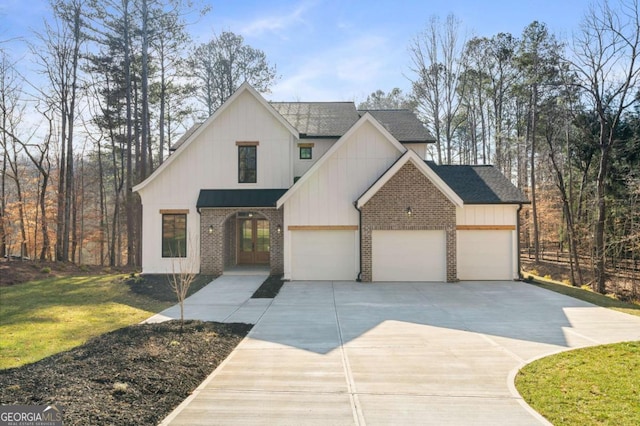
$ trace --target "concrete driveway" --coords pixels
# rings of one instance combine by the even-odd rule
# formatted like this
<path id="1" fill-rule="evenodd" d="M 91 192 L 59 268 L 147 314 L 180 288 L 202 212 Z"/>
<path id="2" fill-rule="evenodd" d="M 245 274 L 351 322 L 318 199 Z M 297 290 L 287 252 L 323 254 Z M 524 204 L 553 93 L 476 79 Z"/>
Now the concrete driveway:
<path id="1" fill-rule="evenodd" d="M 547 422 L 523 402 L 513 387 L 513 376 L 522 365 L 535 358 L 567 349 L 620 341 L 640 339 L 640 318 L 616 312 L 523 283 L 512 282 L 411 283 L 293 282 L 285 285 L 248 336 L 205 382 L 162 423 L 174 425 L 250 424 L 281 425 L 345 425 L 412 424 L 457 425 L 480 424 L 539 425 Z"/>

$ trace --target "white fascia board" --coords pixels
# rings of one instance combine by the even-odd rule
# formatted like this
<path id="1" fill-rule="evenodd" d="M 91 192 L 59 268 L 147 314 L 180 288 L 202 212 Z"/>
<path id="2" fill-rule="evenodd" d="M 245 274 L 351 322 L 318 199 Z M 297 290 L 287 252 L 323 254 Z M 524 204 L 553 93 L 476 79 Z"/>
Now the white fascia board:
<path id="1" fill-rule="evenodd" d="M 232 104 L 239 98 L 243 92 L 248 92 L 262 105 L 295 137 L 299 139 L 299 134 L 297 130 L 262 97 L 249 83 L 244 82 L 233 95 L 226 100 L 220 108 L 219 108 L 206 120 L 199 127 L 180 147 L 180 148 L 171 155 L 148 177 L 144 181 L 133 187 L 133 191 L 137 192 L 141 190 L 153 180 L 159 174 L 171 164 L 188 146 Z"/>
<path id="2" fill-rule="evenodd" d="M 314 173 L 338 151 L 355 132 L 366 123 L 370 123 L 400 152 L 405 152 L 410 151 L 405 147 L 382 126 L 371 114 L 367 112 L 341 137 L 333 145 L 294 185 L 278 200 L 276 205 L 279 209 Z"/>

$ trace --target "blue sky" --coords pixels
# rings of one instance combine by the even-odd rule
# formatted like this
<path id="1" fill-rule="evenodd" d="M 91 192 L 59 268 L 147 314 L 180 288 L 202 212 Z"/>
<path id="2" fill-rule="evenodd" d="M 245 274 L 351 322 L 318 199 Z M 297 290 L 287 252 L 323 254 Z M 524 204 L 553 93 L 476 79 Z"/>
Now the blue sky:
<path id="1" fill-rule="evenodd" d="M 196 42 L 207 42 L 214 33 L 230 30 L 243 36 L 247 44 L 264 51 L 271 62 L 276 64 L 280 80 L 266 97 L 271 100 L 364 100 L 368 94 L 378 89 L 388 91 L 397 86 L 408 92 L 410 76 L 408 46 L 411 40 L 424 29 L 429 18 L 435 14 L 443 19 L 451 12 L 461 20 L 465 36 L 491 36 L 504 31 L 519 36 L 524 27 L 534 20 L 545 22 L 560 39 L 569 38 L 576 29 L 589 4 L 589 0 L 504 0 L 482 1 L 463 0 L 383 1 L 330 0 L 268 1 L 223 0 L 205 2 L 211 5 L 211 12 L 189 28 Z M 28 68 L 25 41 L 33 40 L 31 29 L 40 29 L 49 12 L 48 2 L 43 0 L 0 0 L 0 43 L 14 55 L 25 58 L 20 65 Z"/>

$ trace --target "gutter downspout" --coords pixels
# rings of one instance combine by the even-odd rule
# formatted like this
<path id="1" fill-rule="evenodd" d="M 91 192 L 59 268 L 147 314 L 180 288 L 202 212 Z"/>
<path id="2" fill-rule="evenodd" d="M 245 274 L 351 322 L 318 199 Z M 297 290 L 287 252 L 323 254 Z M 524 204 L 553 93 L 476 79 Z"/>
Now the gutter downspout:
<path id="1" fill-rule="evenodd" d="M 523 203 L 520 203 L 517 211 L 516 234 L 517 261 L 518 275 L 518 280 L 522 281 L 524 278 L 522 274 L 521 262 L 521 258 L 520 235 L 520 213 L 523 207 Z"/>
<path id="2" fill-rule="evenodd" d="M 361 279 L 362 271 L 362 255 L 363 257 L 362 250 L 362 213 L 361 209 L 357 207 L 357 202 L 358 201 L 354 202 L 354 207 L 358 210 L 359 216 L 359 224 L 358 228 L 359 236 L 359 271 L 356 280 L 358 282 L 362 282 L 362 277 Z"/>

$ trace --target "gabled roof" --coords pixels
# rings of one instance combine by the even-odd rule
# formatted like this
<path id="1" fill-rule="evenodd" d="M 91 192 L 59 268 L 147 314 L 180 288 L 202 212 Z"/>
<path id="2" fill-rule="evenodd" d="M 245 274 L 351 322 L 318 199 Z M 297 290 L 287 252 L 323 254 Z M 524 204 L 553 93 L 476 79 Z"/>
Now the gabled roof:
<path id="1" fill-rule="evenodd" d="M 280 208 L 320 167 L 332 157 L 334 153 L 342 147 L 350 137 L 355 132 L 366 123 L 370 123 L 400 152 L 405 152 L 408 150 L 390 134 L 371 114 L 365 113 L 337 142 L 333 144 L 329 150 L 278 200 L 277 207 Z"/>
<path id="2" fill-rule="evenodd" d="M 295 137 L 299 137 L 299 132 L 275 110 L 249 83 L 245 82 L 235 91 L 233 95 L 224 102 L 222 106 L 215 111 L 211 116 L 188 136 L 181 145 L 185 148 L 195 140 L 201 132 L 205 129 L 214 121 L 232 104 L 245 92 L 249 93 L 271 114 Z M 133 187 L 133 191 L 136 192 L 142 189 L 173 162 L 183 150 L 182 148 L 171 155 L 148 177 L 144 181 Z"/>
<path id="3" fill-rule="evenodd" d="M 483 165 L 479 166 L 467 165 L 437 165 L 431 162 L 428 162 L 429 167 L 459 195 L 463 199 L 465 204 L 525 204 L 529 202 L 528 198 L 516 187 L 498 170 L 491 166 Z"/>
<path id="4" fill-rule="evenodd" d="M 277 201 L 288 189 L 232 189 L 222 190 L 218 189 L 216 190 L 201 190 L 198 199 L 196 206 L 198 208 L 246 207 L 275 207 Z"/>
<path id="5" fill-rule="evenodd" d="M 353 102 L 271 102 L 272 107 L 281 114 L 291 125 L 297 129 L 301 136 L 312 137 L 340 137 L 346 133 L 360 117 Z"/>
<path id="6" fill-rule="evenodd" d="M 355 205 L 359 209 L 363 206 L 407 163 L 410 162 L 430 180 L 456 207 L 463 207 L 463 201 L 454 190 L 447 185 L 413 150 L 407 150 L 402 157 L 397 160 L 373 185 L 359 197 Z"/>
<path id="7" fill-rule="evenodd" d="M 412 111 L 405 109 L 398 109 L 396 110 L 357 110 L 362 115 L 368 112 L 388 130 L 399 141 L 403 143 L 431 143 L 435 142 L 435 138 L 430 133 Z"/>

